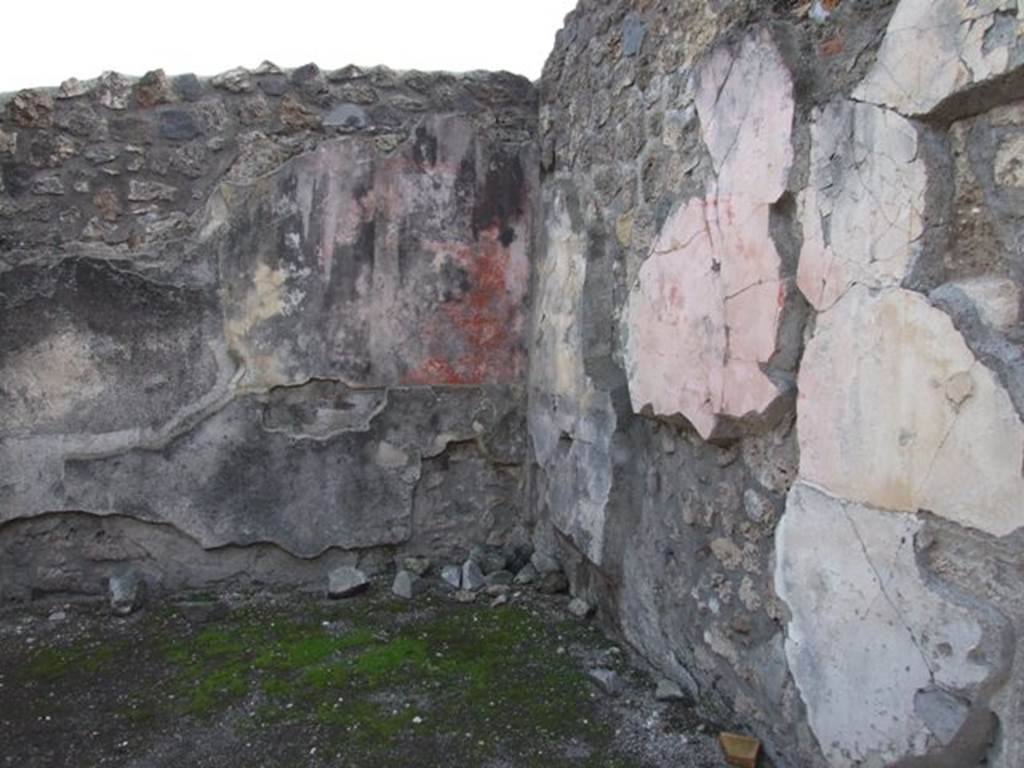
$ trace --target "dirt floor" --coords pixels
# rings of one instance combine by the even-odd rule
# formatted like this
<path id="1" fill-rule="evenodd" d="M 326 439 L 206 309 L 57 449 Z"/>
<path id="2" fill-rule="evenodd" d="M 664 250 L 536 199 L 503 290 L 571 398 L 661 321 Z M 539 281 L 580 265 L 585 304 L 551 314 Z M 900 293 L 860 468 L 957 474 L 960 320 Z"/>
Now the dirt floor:
<path id="1" fill-rule="evenodd" d="M 652 679 L 630 666 L 624 654 L 589 622 L 568 615 L 565 598 L 515 593 L 507 604 L 492 608 L 485 595 L 467 605 L 436 589 L 408 601 L 394 597 L 384 581 L 362 595 L 338 601 L 278 594 L 189 595 L 152 601 L 141 612 L 119 619 L 98 603 L 32 603 L 0 611 L 0 765 L 21 768 L 51 766 L 211 767 L 216 766 L 431 766 L 645 768 L 724 766 L 715 738 L 719 726 L 703 719 L 687 702 L 656 702 Z M 614 671 L 611 694 L 589 676 L 594 668 Z"/>

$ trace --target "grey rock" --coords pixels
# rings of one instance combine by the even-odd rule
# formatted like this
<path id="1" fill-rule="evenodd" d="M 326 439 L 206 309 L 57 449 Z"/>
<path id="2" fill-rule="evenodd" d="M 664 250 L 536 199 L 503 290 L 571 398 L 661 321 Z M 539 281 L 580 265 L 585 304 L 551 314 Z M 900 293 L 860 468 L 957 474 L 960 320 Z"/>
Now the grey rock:
<path id="1" fill-rule="evenodd" d="M 482 588 L 486 585 L 486 579 L 479 565 L 473 560 L 467 560 L 462 567 L 461 580 L 462 590 L 475 591 Z"/>
<path id="2" fill-rule="evenodd" d="M 161 137 L 173 141 L 188 141 L 199 135 L 201 131 L 192 113 L 186 109 L 174 109 L 161 112 L 158 121 L 159 129 Z"/>
<path id="3" fill-rule="evenodd" d="M 516 573 L 513 582 L 518 585 L 528 585 L 534 583 L 538 577 L 537 569 L 530 563 L 528 563 L 524 566 Z"/>
<path id="4" fill-rule="evenodd" d="M 495 608 L 506 604 L 509 602 L 509 598 L 508 594 L 500 594 L 493 599 L 489 604 L 491 608 Z"/>
<path id="5" fill-rule="evenodd" d="M 656 683 L 655 698 L 657 701 L 668 702 L 676 702 L 689 701 L 689 698 L 679 685 L 675 682 L 666 678 L 660 678 Z"/>
<path id="6" fill-rule="evenodd" d="M 48 619 L 51 622 L 57 623 L 62 622 L 66 620 L 67 616 L 66 612 L 62 610 L 55 610 L 49 614 Z"/>
<path id="7" fill-rule="evenodd" d="M 283 70 L 275 63 L 269 60 L 263 60 L 253 71 L 254 74 L 273 74 L 277 75 L 283 73 Z"/>
<path id="8" fill-rule="evenodd" d="M 411 572 L 417 576 L 422 577 L 426 575 L 430 570 L 432 564 L 429 558 L 418 556 L 409 556 L 402 559 L 402 568 L 407 571 Z"/>
<path id="9" fill-rule="evenodd" d="M 101 105 L 112 110 L 125 110 L 128 106 L 132 81 L 121 73 L 109 71 L 104 73 L 96 80 L 94 91 Z"/>
<path id="10" fill-rule="evenodd" d="M 476 597 L 476 593 L 472 591 L 460 589 L 455 592 L 455 600 L 460 603 L 471 603 L 475 601 Z"/>
<path id="11" fill-rule="evenodd" d="M 402 570 L 397 573 L 393 583 L 392 590 L 394 594 L 407 600 L 412 599 L 423 591 L 425 584 L 420 577 L 410 571 Z"/>
<path id="12" fill-rule="evenodd" d="M 630 13 L 623 22 L 622 39 L 622 54 L 625 56 L 635 56 L 641 51 L 647 30 L 645 22 L 641 18 L 634 14 Z"/>
<path id="13" fill-rule="evenodd" d="M 625 687 L 624 682 L 619 674 L 613 670 L 605 668 L 594 668 L 587 671 L 587 675 L 603 692 L 609 696 L 615 697 L 621 694 Z"/>
<path id="14" fill-rule="evenodd" d="M 752 488 L 748 488 L 744 493 L 743 498 L 744 511 L 749 519 L 754 522 L 760 522 L 769 521 L 773 518 L 775 510 L 770 500 L 763 495 Z"/>
<path id="15" fill-rule="evenodd" d="M 328 584 L 327 595 L 331 598 L 343 598 L 358 594 L 366 590 L 369 586 L 369 579 L 363 571 L 357 568 L 349 566 L 341 566 L 331 571 L 328 576 Z"/>
<path id="16" fill-rule="evenodd" d="M 514 573 L 517 573 L 530 562 L 534 549 L 531 545 L 514 545 L 503 549 L 506 559 L 506 569 Z"/>
<path id="17" fill-rule="evenodd" d="M 92 87 L 91 81 L 82 81 L 73 77 L 65 80 L 60 84 L 57 94 L 57 98 L 61 99 L 76 98 L 88 94 Z"/>
<path id="18" fill-rule="evenodd" d="M 66 190 L 63 182 L 59 176 L 53 175 L 45 175 L 37 177 L 32 181 L 31 190 L 32 194 L 36 195 L 61 196 L 65 194 Z"/>
<path id="19" fill-rule="evenodd" d="M 48 128 L 53 124 L 54 102 L 53 98 L 46 91 L 29 89 L 18 92 L 6 105 L 7 116 L 17 126 L 25 128 Z"/>
<path id="20" fill-rule="evenodd" d="M 538 574 L 544 574 L 561 571 L 561 567 L 557 559 L 551 555 L 537 551 L 532 556 L 530 561 Z"/>
<path id="21" fill-rule="evenodd" d="M 541 575 L 536 583 L 536 591 L 546 594 L 561 594 L 567 592 L 569 588 L 569 584 L 565 575 L 561 571 L 549 572 Z"/>
<path id="22" fill-rule="evenodd" d="M 595 607 L 584 598 L 576 597 L 569 602 L 567 609 L 572 615 L 582 619 L 590 616 L 595 611 Z"/>
<path id="23" fill-rule="evenodd" d="M 158 69 L 146 73 L 135 85 L 135 97 L 138 105 L 144 108 L 152 107 L 161 104 L 169 103 L 175 100 L 173 85 L 162 70 Z"/>
<path id="24" fill-rule="evenodd" d="M 128 569 L 114 572 L 108 579 L 108 592 L 110 608 L 115 615 L 125 616 L 130 614 L 143 607 L 147 594 L 147 582 L 136 570 Z"/>
<path id="25" fill-rule="evenodd" d="M 514 577 L 511 572 L 504 570 L 499 570 L 486 574 L 485 581 L 488 586 L 501 585 L 503 586 L 512 585 Z"/>
<path id="26" fill-rule="evenodd" d="M 17 145 L 17 132 L 7 132 L 1 129 L 0 130 L 0 154 L 13 155 L 16 153 Z"/>
<path id="27" fill-rule="evenodd" d="M 462 570 L 459 566 L 450 564 L 443 567 L 441 577 L 444 582 L 456 589 L 460 589 L 462 582 Z"/>
<path id="28" fill-rule="evenodd" d="M 129 188 L 127 197 L 129 201 L 138 202 L 165 201 L 173 201 L 178 191 L 176 187 L 161 182 L 132 179 L 129 183 Z"/>
<path id="29" fill-rule="evenodd" d="M 335 127 L 347 130 L 361 130 L 367 127 L 369 120 L 367 113 L 363 108 L 355 104 L 347 103 L 336 106 L 323 117 L 323 125 L 331 127 Z"/>
<path id="30" fill-rule="evenodd" d="M 251 76 L 248 70 L 237 66 L 236 68 L 226 71 L 215 76 L 210 81 L 213 86 L 227 90 L 233 93 L 243 93 L 253 90 L 253 84 Z"/>
<path id="31" fill-rule="evenodd" d="M 507 556 L 503 552 L 495 551 L 487 551 L 479 564 L 485 574 L 489 575 L 507 570 L 508 560 Z"/>
<path id="32" fill-rule="evenodd" d="M 173 80 L 174 87 L 183 100 L 188 101 L 195 101 L 202 97 L 203 91 L 203 87 L 201 81 L 193 74 L 187 73 L 175 77 Z"/>

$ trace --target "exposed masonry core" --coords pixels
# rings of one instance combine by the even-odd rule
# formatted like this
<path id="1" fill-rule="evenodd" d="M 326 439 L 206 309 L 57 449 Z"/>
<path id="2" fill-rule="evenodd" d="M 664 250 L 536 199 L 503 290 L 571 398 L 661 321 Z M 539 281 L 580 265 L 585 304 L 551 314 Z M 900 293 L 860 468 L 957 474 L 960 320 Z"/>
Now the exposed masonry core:
<path id="1" fill-rule="evenodd" d="M 871 0 L 805 4 L 783 0 L 583 0 L 567 19 L 539 83 L 504 74 L 433 74 L 372 69 L 234 70 L 213 78 L 108 75 L 0 98 L 0 597 L 97 593 L 112 569 L 131 563 L 159 590 L 242 582 L 312 587 L 340 563 L 380 570 L 400 553 L 458 557 L 474 544 L 530 544 L 562 560 L 575 593 L 597 603 L 602 623 L 673 680 L 750 722 L 778 766 L 1018 767 L 1024 764 L 1024 369 L 1024 7 L 1016 0 Z"/>

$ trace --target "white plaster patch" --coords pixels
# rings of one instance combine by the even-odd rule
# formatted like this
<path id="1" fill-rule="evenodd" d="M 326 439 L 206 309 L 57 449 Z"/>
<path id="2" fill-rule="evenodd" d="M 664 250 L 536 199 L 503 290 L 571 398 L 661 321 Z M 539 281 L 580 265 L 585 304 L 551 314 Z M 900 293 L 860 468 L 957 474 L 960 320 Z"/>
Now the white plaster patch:
<path id="1" fill-rule="evenodd" d="M 537 324 L 532 348 L 530 376 L 531 394 L 528 413 L 529 428 L 537 461 L 549 473 L 550 485 L 548 500 L 552 522 L 595 564 L 601 564 L 603 557 L 605 514 L 611 486 L 611 442 L 617 420 L 608 394 L 595 388 L 586 373 L 582 353 L 582 336 L 579 324 L 586 271 L 586 241 L 583 234 L 574 231 L 564 197 L 560 192 L 551 203 L 546 224 L 546 250 L 538 264 Z"/>
<path id="2" fill-rule="evenodd" d="M 1024 428 L 1007 394 L 992 372 L 976 360 L 948 316 L 916 293 L 894 288 L 875 294 L 862 286 L 853 286 L 833 308 L 819 316 L 816 331 L 805 352 L 799 376 L 798 417 L 801 479 L 842 497 L 886 509 L 913 511 L 925 509 L 958 523 L 1002 537 L 1024 524 Z"/>
<path id="3" fill-rule="evenodd" d="M 787 660 L 808 711 L 808 720 L 832 768 L 851 768 L 873 759 L 883 764 L 927 750 L 928 729 L 915 710 L 915 694 L 932 685 L 955 689 L 982 681 L 989 671 L 968 656 L 981 639 L 981 628 L 965 610 L 928 589 L 915 561 L 914 538 L 922 523 L 913 515 L 888 512 L 836 499 L 799 482 L 788 495 L 786 511 L 777 529 L 775 587 L 791 611 L 786 643 Z"/>
<path id="4" fill-rule="evenodd" d="M 69 326 L 45 337 L 42 341 L 9 356 L 0 367 L 7 404 L 0 414 L 0 434 L 17 433 L 66 416 L 86 406 L 105 392 L 109 384 L 104 378 L 89 349 L 93 339 Z"/>
<path id="5" fill-rule="evenodd" d="M 1013 49 L 1024 27 L 1018 14 L 1016 34 L 993 36 L 998 13 L 1006 14 L 1004 23 L 1011 23 L 1009 16 L 1017 6 L 1016 0 L 901 0 L 891 19 L 874 65 L 853 95 L 855 99 L 891 107 L 908 116 L 927 114 L 948 97 L 967 88 L 992 79 L 1010 70 L 1014 60 Z"/>
<path id="6" fill-rule="evenodd" d="M 811 178 L 800 202 L 804 237 L 799 263 L 798 287 L 815 309 L 828 309 L 854 282 L 875 287 L 900 285 L 916 254 L 923 227 L 926 168 L 919 155 L 917 134 L 913 124 L 893 112 L 868 104 L 836 102 L 815 113 L 812 124 Z"/>

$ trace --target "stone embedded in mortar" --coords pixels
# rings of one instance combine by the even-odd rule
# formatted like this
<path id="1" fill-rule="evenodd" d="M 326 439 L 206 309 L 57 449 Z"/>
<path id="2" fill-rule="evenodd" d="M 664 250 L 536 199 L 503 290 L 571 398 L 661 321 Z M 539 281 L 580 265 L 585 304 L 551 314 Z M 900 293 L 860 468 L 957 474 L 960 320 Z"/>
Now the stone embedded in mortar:
<path id="1" fill-rule="evenodd" d="M 770 208 L 784 193 L 792 158 L 791 134 L 794 109 L 792 78 L 768 32 L 746 37 L 738 48 L 718 46 L 699 68 L 696 100 L 703 140 L 713 158 L 718 180 L 710 185 L 705 198 L 692 200 L 678 208 L 663 226 L 650 255 L 642 267 L 626 311 L 628 330 L 626 358 L 631 400 L 637 413 L 649 409 L 656 415 L 684 415 L 704 439 L 720 436 L 725 420 L 759 419 L 782 394 L 763 369 L 778 352 L 780 322 L 788 288 L 780 273 L 781 261 L 770 232 Z"/>
<path id="2" fill-rule="evenodd" d="M 1001 142 L 997 151 L 994 163 L 994 179 L 997 184 L 1003 187 L 1020 188 L 1024 187 L 1024 134 L 1015 134 L 1008 137 Z"/>
<path id="3" fill-rule="evenodd" d="M 996 375 L 976 359 L 946 314 L 930 305 L 923 296 L 901 289 L 889 289 L 875 295 L 863 286 L 854 286 L 833 308 L 818 317 L 815 334 L 805 350 L 799 377 L 798 415 L 801 479 L 841 497 L 885 509 L 912 511 L 921 509 L 1001 537 L 1024 525 L 1024 476 L 1024 425 Z M 837 386 L 836 373 L 842 371 L 844 380 Z"/>
<path id="4" fill-rule="evenodd" d="M 994 79 L 1020 66 L 1024 53 L 1021 33 L 1024 29 L 1024 12 L 1016 0 L 901 0 L 891 19 L 874 65 L 853 95 L 855 99 L 890 107 L 907 116 L 928 114 L 949 97 Z"/>
<path id="5" fill-rule="evenodd" d="M 55 106 L 52 96 L 44 90 L 21 90 L 7 103 L 6 110 L 7 117 L 18 127 L 27 128 L 48 128 L 52 126 Z"/>
<path id="6" fill-rule="evenodd" d="M 879 510 L 837 499 L 800 482 L 789 493 L 786 512 L 776 532 L 776 590 L 789 607 L 791 618 L 787 628 L 786 653 L 790 668 L 805 703 L 811 727 L 832 768 L 851 768 L 873 758 L 888 764 L 907 755 L 923 754 L 929 745 L 929 728 L 916 709 L 918 692 L 933 684 L 952 691 L 982 682 L 990 669 L 971 653 L 981 638 L 981 628 L 966 610 L 932 589 L 915 561 L 915 537 L 923 525 L 914 515 Z"/>
<path id="7" fill-rule="evenodd" d="M 1016 282 L 1008 278 L 990 277 L 976 277 L 947 283 L 941 286 L 930 294 L 932 298 L 942 300 L 955 299 L 958 294 L 964 296 L 977 313 L 980 320 L 985 324 L 997 330 L 1004 331 L 1016 325 L 1020 318 L 1021 291 Z"/>
<path id="8" fill-rule="evenodd" d="M 796 279 L 801 292 L 816 309 L 823 310 L 833 305 L 853 283 L 875 287 L 899 286 L 917 254 L 922 231 L 927 175 L 914 125 L 894 112 L 867 104 L 839 101 L 814 112 L 811 125 L 811 173 L 808 187 L 801 196 L 802 220 L 804 237 Z"/>

